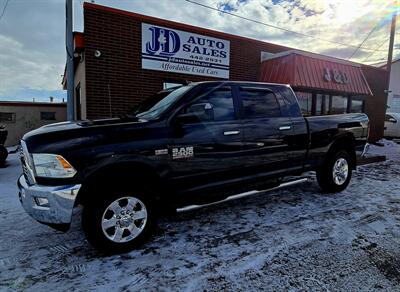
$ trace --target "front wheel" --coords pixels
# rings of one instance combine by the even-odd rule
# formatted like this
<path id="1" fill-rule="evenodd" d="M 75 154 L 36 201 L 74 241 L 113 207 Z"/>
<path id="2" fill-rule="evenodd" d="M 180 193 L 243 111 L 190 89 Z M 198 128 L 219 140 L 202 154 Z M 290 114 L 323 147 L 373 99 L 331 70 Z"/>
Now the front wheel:
<path id="1" fill-rule="evenodd" d="M 93 198 L 99 202 L 88 202 L 85 204 L 82 216 L 82 226 L 88 240 L 96 249 L 108 253 L 115 253 L 126 252 L 136 247 L 145 242 L 150 235 L 155 224 L 155 220 L 150 195 L 143 190 L 134 194 L 117 192 L 103 199 Z"/>
<path id="2" fill-rule="evenodd" d="M 344 150 L 342 150 L 335 153 L 330 157 L 327 158 L 325 162 L 317 171 L 317 180 L 319 185 L 323 191 L 331 193 L 343 191 L 347 187 L 350 182 L 352 174 L 352 164 L 350 156 L 348 152 Z"/>

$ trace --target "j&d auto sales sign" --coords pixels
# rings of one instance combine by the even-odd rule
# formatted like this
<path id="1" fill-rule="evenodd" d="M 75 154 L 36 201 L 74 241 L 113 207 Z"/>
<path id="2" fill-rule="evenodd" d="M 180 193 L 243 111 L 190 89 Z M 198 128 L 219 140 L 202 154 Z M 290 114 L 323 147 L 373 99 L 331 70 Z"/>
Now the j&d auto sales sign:
<path id="1" fill-rule="evenodd" d="M 147 69 L 187 74 L 206 76 L 229 79 L 229 73 L 230 45 L 229 41 L 177 30 L 149 24 L 142 23 L 142 68 Z"/>

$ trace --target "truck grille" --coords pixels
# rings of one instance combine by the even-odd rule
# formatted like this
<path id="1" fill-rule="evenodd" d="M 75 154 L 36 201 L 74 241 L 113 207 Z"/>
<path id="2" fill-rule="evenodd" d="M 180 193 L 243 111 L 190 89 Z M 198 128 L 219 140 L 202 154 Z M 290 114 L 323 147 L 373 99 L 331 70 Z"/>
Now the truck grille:
<path id="1" fill-rule="evenodd" d="M 29 160 L 30 158 L 25 142 L 24 143 L 21 139 L 20 156 L 20 158 L 22 166 L 23 176 L 24 174 L 25 179 L 29 185 L 31 185 L 35 184 L 35 180 L 32 168 L 31 167 L 29 164 Z"/>

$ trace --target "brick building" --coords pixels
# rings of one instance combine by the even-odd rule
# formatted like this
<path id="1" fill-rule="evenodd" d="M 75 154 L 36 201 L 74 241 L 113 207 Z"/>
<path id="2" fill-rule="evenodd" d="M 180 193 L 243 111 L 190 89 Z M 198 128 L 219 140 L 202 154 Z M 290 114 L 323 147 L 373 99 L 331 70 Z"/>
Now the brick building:
<path id="1" fill-rule="evenodd" d="M 371 119 L 371 140 L 378 140 L 383 133 L 386 99 L 385 91 L 387 74 L 386 70 L 330 57 L 314 54 L 239 36 L 201 28 L 89 3 L 84 3 L 84 33 L 75 33 L 75 99 L 74 97 L 76 119 L 88 119 L 112 117 L 126 113 L 132 107 L 164 88 L 189 81 L 218 80 L 240 80 L 285 83 L 291 84 L 297 93 L 304 115 L 318 115 L 351 112 L 366 112 Z"/>

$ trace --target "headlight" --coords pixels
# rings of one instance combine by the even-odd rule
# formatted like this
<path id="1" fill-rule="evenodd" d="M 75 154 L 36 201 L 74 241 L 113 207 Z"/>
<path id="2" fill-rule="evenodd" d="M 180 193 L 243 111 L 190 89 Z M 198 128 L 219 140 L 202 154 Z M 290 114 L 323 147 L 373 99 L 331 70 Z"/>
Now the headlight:
<path id="1" fill-rule="evenodd" d="M 73 177 L 76 173 L 76 171 L 71 164 L 62 157 L 63 156 L 52 154 L 32 154 L 35 170 L 36 176 L 40 177 L 59 178 L 68 178 Z"/>

